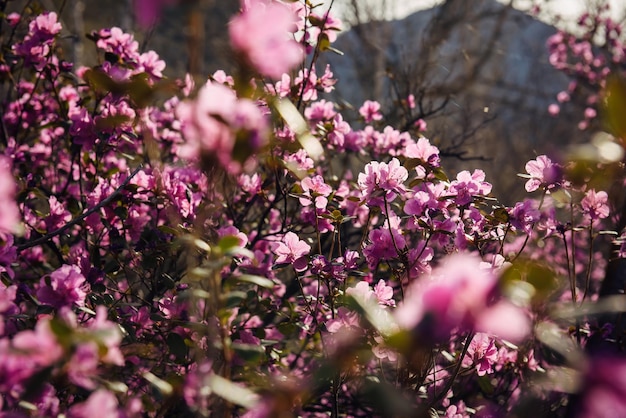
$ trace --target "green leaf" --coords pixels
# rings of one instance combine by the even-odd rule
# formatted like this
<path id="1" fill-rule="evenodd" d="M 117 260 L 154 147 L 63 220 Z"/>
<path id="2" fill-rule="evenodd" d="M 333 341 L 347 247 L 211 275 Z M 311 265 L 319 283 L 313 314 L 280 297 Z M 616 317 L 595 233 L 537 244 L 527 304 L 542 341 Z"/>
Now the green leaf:
<path id="1" fill-rule="evenodd" d="M 555 274 L 548 266 L 536 261 L 528 260 L 518 260 L 503 272 L 500 278 L 500 287 L 505 295 L 518 304 L 526 304 L 529 302 L 539 302 L 543 301 L 555 292 L 559 287 L 559 283 Z"/>
<path id="2" fill-rule="evenodd" d="M 161 379 L 155 375 L 150 372 L 143 373 L 143 377 L 165 396 L 170 396 L 173 392 L 173 386 L 165 380 Z"/>
<path id="3" fill-rule="evenodd" d="M 157 227 L 158 230 L 164 233 L 169 234 L 174 236 L 178 236 L 179 235 L 179 231 L 176 229 L 166 225 L 162 225 Z"/>
<path id="4" fill-rule="evenodd" d="M 286 99 L 281 99 L 273 102 L 275 108 L 288 125 L 296 134 L 296 136 L 303 149 L 307 152 L 308 156 L 314 160 L 318 160 L 323 154 L 324 150 L 319 140 L 313 136 L 310 132 L 306 121 L 292 102 Z"/>
<path id="5" fill-rule="evenodd" d="M 478 377 L 478 383 L 483 393 L 487 395 L 491 395 L 494 393 L 495 389 L 491 382 L 491 377 L 484 375 L 486 376 L 482 376 Z"/>
<path id="6" fill-rule="evenodd" d="M 258 402 L 259 396 L 253 392 L 251 390 L 226 379 L 218 375 L 211 375 L 208 379 L 208 385 L 212 392 L 221 397 L 229 402 L 243 407 L 249 409 L 253 408 Z"/>
<path id="7" fill-rule="evenodd" d="M 247 274 L 243 274 L 232 278 L 240 281 L 249 283 L 253 284 L 269 289 L 274 289 L 274 282 L 271 280 L 261 276 Z"/>
<path id="8" fill-rule="evenodd" d="M 246 292 L 238 291 L 231 291 L 226 294 L 221 296 L 222 299 L 226 308 L 231 308 L 236 307 L 240 305 L 242 301 L 246 300 L 247 296 Z"/>
<path id="9" fill-rule="evenodd" d="M 622 139 L 626 139 L 626 118 L 623 116 L 626 115 L 626 81 L 621 77 L 613 76 L 608 79 L 606 89 L 604 93 L 605 98 L 602 110 L 601 108 L 603 119 L 609 130 L 616 136 Z"/>
<path id="10" fill-rule="evenodd" d="M 221 238 L 218 243 L 218 247 L 225 253 L 232 249 L 234 247 L 239 247 L 240 241 L 238 237 L 236 236 L 229 235 Z"/>
<path id="11" fill-rule="evenodd" d="M 247 362 L 258 363 L 262 361 L 265 357 L 265 350 L 263 346 L 261 346 L 250 344 L 236 343 L 232 343 L 231 347 L 240 358 Z"/>

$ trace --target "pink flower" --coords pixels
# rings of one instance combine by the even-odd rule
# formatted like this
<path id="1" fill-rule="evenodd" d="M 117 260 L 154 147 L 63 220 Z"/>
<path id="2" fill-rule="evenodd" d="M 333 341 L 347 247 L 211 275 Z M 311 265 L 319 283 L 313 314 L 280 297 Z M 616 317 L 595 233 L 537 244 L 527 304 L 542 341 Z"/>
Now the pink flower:
<path id="1" fill-rule="evenodd" d="M 440 163 L 439 149 L 435 146 L 431 145 L 430 141 L 426 138 L 423 137 L 418 139 L 416 143 L 409 144 L 406 149 L 404 155 L 408 158 L 420 159 L 422 161 L 434 167 L 438 167 Z"/>
<path id="2" fill-rule="evenodd" d="M 380 111 L 381 106 L 379 102 L 367 100 L 363 104 L 359 110 L 359 114 L 363 117 L 366 123 L 370 123 L 376 121 L 382 120 L 383 117 Z"/>
<path id="3" fill-rule="evenodd" d="M 515 207 L 509 210 L 510 221 L 513 228 L 517 230 L 523 231 L 529 235 L 534 224 L 541 218 L 541 213 L 537 208 L 537 204 L 536 200 L 526 199 L 522 202 L 516 203 Z"/>
<path id="4" fill-rule="evenodd" d="M 359 317 L 357 313 L 351 311 L 344 307 L 339 307 L 337 311 L 334 319 L 331 319 L 326 322 L 326 327 L 329 333 L 335 333 L 344 328 L 353 328 L 359 330 L 361 329 Z"/>
<path id="5" fill-rule="evenodd" d="M 548 106 L 548 113 L 552 116 L 557 116 L 560 112 L 560 106 L 557 104 L 553 103 Z"/>
<path id="6" fill-rule="evenodd" d="M 456 195 L 455 202 L 461 206 L 466 205 L 472 202 L 474 196 L 490 194 L 492 187 L 491 183 L 485 182 L 485 173 L 481 170 L 477 169 L 471 174 L 465 170 L 458 173 L 457 178 L 451 184 L 449 190 L 451 193 Z"/>
<path id="7" fill-rule="evenodd" d="M 142 71 L 148 74 L 151 78 L 156 80 L 161 79 L 163 75 L 162 71 L 165 69 L 166 65 L 164 61 L 160 59 L 159 55 L 155 52 L 151 50 L 144 53 L 139 56 L 138 63 L 140 66 L 139 71 Z"/>
<path id="8" fill-rule="evenodd" d="M 483 376 L 494 372 L 494 366 L 498 360 L 498 350 L 493 339 L 484 333 L 476 333 L 469 345 L 466 355 L 462 361 L 462 366 L 467 367 L 473 365 L 476 369 L 478 376 Z"/>
<path id="9" fill-rule="evenodd" d="M 68 414 L 69 418 L 90 418 L 94 417 L 111 418 L 118 418 L 123 416 L 118 409 L 118 400 L 112 393 L 104 389 L 99 389 L 91 394 L 86 401 L 75 405 L 71 407 Z"/>
<path id="10" fill-rule="evenodd" d="M 579 418 L 612 417 L 619 417 L 626 416 L 626 362 L 623 357 L 617 357 L 614 355 L 605 354 L 607 355 L 597 355 L 589 360 L 586 370 L 583 377 L 583 384 L 581 397 L 576 406 L 572 411 L 576 411 L 575 416 Z"/>
<path id="11" fill-rule="evenodd" d="M 156 23 L 160 17 L 162 8 L 175 2 L 175 0 L 134 0 L 134 12 L 138 23 L 141 27 L 146 28 Z"/>
<path id="12" fill-rule="evenodd" d="M 380 279 L 378 283 L 373 287 L 373 292 L 376 297 L 379 304 L 382 305 L 395 307 L 396 303 L 393 299 L 393 289 L 391 286 L 387 286 L 384 280 Z"/>
<path id="13" fill-rule="evenodd" d="M 37 297 L 40 302 L 57 308 L 74 305 L 79 306 L 84 306 L 86 296 L 89 289 L 89 285 L 78 267 L 73 265 L 64 265 L 49 275 L 42 278 L 40 282 L 40 286 L 37 292 Z"/>
<path id="14" fill-rule="evenodd" d="M 408 105 L 410 109 L 414 109 L 416 106 L 415 97 L 413 94 L 409 94 L 407 98 L 407 105 Z"/>
<path id="15" fill-rule="evenodd" d="M 26 330 L 19 333 L 13 339 L 13 347 L 28 357 L 28 361 L 36 364 L 40 367 L 48 367 L 63 357 L 63 350 L 50 326 L 50 321 L 47 319 L 43 319 L 37 322 L 34 330 Z"/>
<path id="16" fill-rule="evenodd" d="M 399 256 L 396 247 L 400 251 L 404 249 L 406 245 L 406 241 L 398 228 L 392 227 L 391 231 L 387 228 L 378 228 L 371 231 L 368 236 L 370 243 L 363 249 L 363 253 L 365 256 L 368 264 L 371 269 L 375 269 L 378 264 L 381 260 L 390 260 Z"/>
<path id="17" fill-rule="evenodd" d="M 233 151 L 240 141 L 244 141 L 237 149 L 248 155 L 252 154 L 266 143 L 268 132 L 268 122 L 261 109 L 248 99 L 238 99 L 233 90 L 221 84 L 213 83 L 207 83 L 198 93 L 196 100 L 192 102 L 186 101 L 179 104 L 176 108 L 176 112 L 182 123 L 182 128 L 187 144 L 178 151 L 183 158 L 198 159 L 204 154 L 216 159 L 227 170 L 235 173 L 240 171 L 242 161 L 235 161 L 233 157 Z"/>
<path id="18" fill-rule="evenodd" d="M 276 79 L 281 78 L 282 74 L 289 71 L 303 60 L 303 47 L 288 34 L 296 28 L 297 17 L 289 7 L 275 2 L 265 2 L 261 0 L 251 0 L 248 7 L 239 15 L 232 19 L 229 26 L 229 33 L 233 47 L 242 54 L 251 65 L 263 75 Z"/>
<path id="19" fill-rule="evenodd" d="M 386 282 L 382 279 L 380 279 L 373 289 L 370 287 L 369 283 L 365 281 L 361 281 L 353 287 L 346 289 L 346 294 L 358 299 L 363 302 L 368 302 L 370 299 L 381 306 L 390 306 L 395 307 L 395 300 L 393 300 L 393 288 L 386 285 Z"/>
<path id="20" fill-rule="evenodd" d="M 513 341 L 518 341 L 530 332 L 529 321 L 524 312 L 507 301 L 497 299 L 497 279 L 492 270 L 480 268 L 481 259 L 476 255 L 459 253 L 449 257 L 427 277 L 422 278 L 412 283 L 406 291 L 404 301 L 395 312 L 397 323 L 406 329 L 417 329 L 420 334 L 435 339 L 446 338 L 453 329 L 470 330 L 485 332 Z"/>
<path id="21" fill-rule="evenodd" d="M 528 193 L 543 187 L 547 188 L 549 190 L 557 187 L 560 176 L 560 170 L 558 165 L 554 163 L 545 155 L 539 155 L 536 160 L 532 160 L 527 163 L 525 167 L 526 171 L 531 177 L 526 183 L 525 187 Z"/>
<path id="22" fill-rule="evenodd" d="M 393 158 L 389 163 L 379 162 L 374 161 L 367 164 L 364 168 L 365 172 L 358 175 L 358 184 L 361 189 L 363 197 L 365 197 L 368 204 L 382 207 L 383 203 L 382 196 L 385 196 L 388 202 L 393 201 L 397 194 L 402 194 L 405 190 L 403 183 L 408 179 L 408 171 L 402 166 L 397 158 Z"/>
<path id="23" fill-rule="evenodd" d="M 301 186 L 305 195 L 299 199 L 301 204 L 304 206 L 308 206 L 314 201 L 316 209 L 325 209 L 328 202 L 327 198 L 332 192 L 332 187 L 326 184 L 322 176 L 316 175 L 317 176 L 304 178 L 301 182 Z"/>
<path id="24" fill-rule="evenodd" d="M 306 255 L 310 253 L 311 247 L 307 243 L 299 239 L 299 238 L 294 232 L 287 232 L 284 236 L 282 242 L 276 242 L 272 243 L 272 250 L 277 257 L 275 261 L 276 264 L 291 263 L 296 271 L 300 272 L 306 270 L 307 266 L 307 260 Z"/>
<path id="25" fill-rule="evenodd" d="M 582 199 L 581 204 L 584 213 L 590 217 L 592 221 L 599 219 L 608 218 L 610 211 L 608 204 L 608 197 L 607 193 L 603 191 L 597 192 L 593 189 L 589 189 L 586 193 L 584 198 Z"/>

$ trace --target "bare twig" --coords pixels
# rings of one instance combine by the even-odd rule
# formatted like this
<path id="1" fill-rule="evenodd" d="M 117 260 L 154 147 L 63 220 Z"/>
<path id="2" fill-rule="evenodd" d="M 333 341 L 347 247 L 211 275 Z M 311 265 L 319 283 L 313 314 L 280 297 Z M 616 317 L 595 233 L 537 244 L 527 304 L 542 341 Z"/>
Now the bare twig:
<path id="1" fill-rule="evenodd" d="M 20 252 L 26 249 L 45 243 L 51 239 L 63 233 L 92 214 L 111 203 L 121 192 L 130 181 L 144 166 L 141 165 L 135 169 L 114 192 L 95 206 L 85 212 L 58 229 L 41 237 L 16 246 L 17 251 Z"/>

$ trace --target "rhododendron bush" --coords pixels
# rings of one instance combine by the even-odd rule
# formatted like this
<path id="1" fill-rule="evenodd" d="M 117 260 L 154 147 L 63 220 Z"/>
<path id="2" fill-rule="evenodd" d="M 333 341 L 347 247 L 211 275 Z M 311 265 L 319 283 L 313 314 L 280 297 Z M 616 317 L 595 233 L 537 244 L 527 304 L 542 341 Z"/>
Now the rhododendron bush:
<path id="1" fill-rule="evenodd" d="M 622 329 L 617 316 L 626 309 L 625 299 L 600 290 L 611 267 L 622 255 L 620 192 L 624 179 L 621 157 L 569 161 L 565 156 L 531 155 L 519 182 L 529 197 L 508 207 L 490 193 L 497 174 L 475 170 L 447 173 L 436 146 L 418 131 L 404 132 L 386 125 L 382 105 L 371 101 L 347 109 L 324 98 L 336 83 L 331 67 L 317 68 L 318 54 L 330 53 L 340 22 L 331 12 L 309 3 L 249 0 L 231 22 L 229 34 L 239 71 L 230 75 L 221 70 L 207 77 L 165 78 L 165 64 L 154 51 L 142 52 L 133 36 L 115 27 L 90 33 L 100 61 L 91 67 L 76 67 L 65 60 L 60 44 L 61 25 L 54 11 L 5 15 L 0 75 L 3 87 L 0 174 L 0 412 L 1 417 L 282 416 L 530 416 L 621 416 L 626 413 Z M 623 132 L 615 131 L 610 143 L 621 152 Z M 139 2 L 140 10 L 171 2 Z M 145 16 L 145 23 L 156 19 L 158 7 Z"/>

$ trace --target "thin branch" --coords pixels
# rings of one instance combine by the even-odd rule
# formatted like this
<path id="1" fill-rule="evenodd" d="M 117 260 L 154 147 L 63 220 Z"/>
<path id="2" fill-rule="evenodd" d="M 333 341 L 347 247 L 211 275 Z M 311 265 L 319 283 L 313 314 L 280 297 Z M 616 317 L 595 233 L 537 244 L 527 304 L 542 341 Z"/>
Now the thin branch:
<path id="1" fill-rule="evenodd" d="M 92 214 L 111 203 L 121 192 L 130 181 L 144 166 L 141 165 L 135 169 L 114 192 L 95 206 L 58 229 L 39 238 L 30 241 L 20 245 L 16 246 L 17 251 L 20 252 L 26 249 L 45 243 L 51 239 L 63 233 Z"/>

